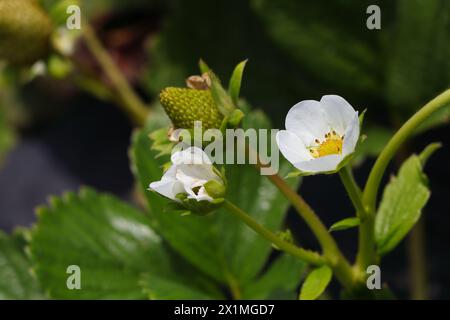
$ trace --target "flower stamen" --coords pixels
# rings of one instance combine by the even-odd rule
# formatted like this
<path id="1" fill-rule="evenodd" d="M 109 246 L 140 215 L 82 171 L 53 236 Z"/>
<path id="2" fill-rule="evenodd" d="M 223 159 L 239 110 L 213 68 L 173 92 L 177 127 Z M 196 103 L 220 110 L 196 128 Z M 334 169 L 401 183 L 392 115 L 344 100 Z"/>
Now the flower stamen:
<path id="1" fill-rule="evenodd" d="M 318 144 L 309 148 L 311 155 L 315 158 L 321 157 L 334 154 L 342 154 L 342 148 L 344 136 L 339 136 L 334 130 L 325 134 L 325 140 L 321 142 L 318 138 L 314 140 Z"/>

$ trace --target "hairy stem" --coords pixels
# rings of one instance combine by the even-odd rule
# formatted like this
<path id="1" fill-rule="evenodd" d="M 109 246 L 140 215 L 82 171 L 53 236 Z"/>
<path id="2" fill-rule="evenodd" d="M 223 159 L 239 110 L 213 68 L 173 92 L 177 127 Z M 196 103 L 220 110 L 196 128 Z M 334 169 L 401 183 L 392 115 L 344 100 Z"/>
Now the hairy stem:
<path id="1" fill-rule="evenodd" d="M 144 124 L 149 113 L 149 109 L 136 94 L 122 74 L 107 51 L 103 46 L 88 23 L 84 21 L 83 30 L 83 35 L 88 48 L 110 80 L 120 100 L 119 106 L 127 113 L 135 124 L 140 126 Z"/>
<path id="2" fill-rule="evenodd" d="M 352 173 L 350 165 L 347 165 L 339 171 L 340 178 L 349 196 L 356 211 L 358 217 L 362 220 L 366 217 L 366 210 L 363 204 L 362 199 L 362 195 L 361 191 L 356 182 Z"/>
<path id="3" fill-rule="evenodd" d="M 374 263 L 376 259 L 374 235 L 374 218 L 376 210 L 376 201 L 380 183 L 386 169 L 389 163 L 405 141 L 414 134 L 415 130 L 435 112 L 441 108 L 447 106 L 450 102 L 450 88 L 436 97 L 425 105 L 410 118 L 394 135 L 385 147 L 378 157 L 370 173 L 363 192 L 363 202 L 367 211 L 367 218 L 361 223 L 360 230 L 359 247 L 357 261 L 360 272 L 363 272 L 370 264 Z"/>
<path id="4" fill-rule="evenodd" d="M 325 263 L 325 260 L 318 253 L 306 250 L 298 247 L 292 244 L 281 239 L 276 235 L 253 219 L 251 216 L 235 205 L 227 200 L 224 203 L 225 208 L 234 215 L 241 220 L 248 226 L 252 229 L 257 233 L 270 242 L 276 245 L 279 249 L 288 253 L 306 262 L 316 265 L 321 265 Z"/>
<path id="5" fill-rule="evenodd" d="M 278 175 L 269 175 L 268 177 L 278 188 L 291 203 L 294 207 L 300 216 L 307 224 L 318 240 L 323 250 L 326 261 L 333 269 L 335 275 L 345 287 L 350 288 L 354 282 L 354 276 L 352 268 L 346 259 L 342 254 L 335 241 L 319 218 L 311 208 L 300 195 L 299 195 Z"/>
<path id="6" fill-rule="evenodd" d="M 375 211 L 376 198 L 381 180 L 388 164 L 399 148 L 414 132 L 418 127 L 436 111 L 450 103 L 450 89 L 448 89 L 429 102 L 411 117 L 396 133 L 391 139 L 378 157 L 370 173 L 364 190 L 363 197 L 364 202 L 370 209 L 372 213 Z"/>
<path id="7" fill-rule="evenodd" d="M 320 219 L 313 210 L 300 195 L 289 186 L 277 173 L 267 176 L 270 180 L 293 206 L 298 214 L 305 222 L 318 240 L 328 264 L 333 268 L 335 275 L 344 286 L 345 287 L 349 288 L 353 285 L 355 277 L 351 266 L 338 247 L 336 242 Z M 249 157 L 256 156 L 258 169 L 264 167 L 265 165 L 261 163 L 259 154 L 254 150 L 248 147 Z"/>
<path id="8" fill-rule="evenodd" d="M 418 300 L 424 300 L 428 299 L 427 277 L 426 266 L 425 243 L 425 227 L 423 217 L 421 218 L 412 230 L 407 240 L 408 257 L 410 270 L 409 269 L 411 299 Z"/>

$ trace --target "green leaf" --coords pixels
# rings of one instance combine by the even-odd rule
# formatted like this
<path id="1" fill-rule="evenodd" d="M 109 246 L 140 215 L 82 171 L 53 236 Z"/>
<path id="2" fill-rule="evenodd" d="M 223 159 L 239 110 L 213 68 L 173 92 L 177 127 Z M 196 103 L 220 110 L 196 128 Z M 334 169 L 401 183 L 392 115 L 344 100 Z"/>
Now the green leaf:
<path id="1" fill-rule="evenodd" d="M 344 230 L 355 227 L 360 225 L 360 219 L 356 217 L 349 217 L 351 218 L 346 218 L 335 223 L 330 227 L 329 231 L 337 231 Z"/>
<path id="2" fill-rule="evenodd" d="M 150 182 L 160 180 L 162 175 L 161 165 L 169 159 L 163 157 L 155 159 L 155 151 L 151 149 L 151 142 L 148 138 L 148 134 L 164 126 L 157 114 L 153 114 L 148 126 L 134 135 L 132 148 L 130 152 L 133 164 L 133 170 L 147 199 L 149 211 L 154 226 L 157 230 L 180 255 L 212 278 L 224 285 L 229 285 L 230 279 L 234 279 L 242 289 L 260 273 L 272 249 L 270 244 L 225 210 L 221 209 L 206 216 L 181 216 L 163 211 L 169 201 L 155 193 L 146 191 Z M 261 176 L 259 171 L 252 165 L 225 165 L 228 183 L 227 198 L 245 210 L 266 227 L 273 230 L 279 229 L 284 218 L 289 204 L 267 177 Z M 243 121 L 243 128 L 267 128 L 271 126 L 264 114 L 256 111 L 248 114 Z M 284 160 L 280 164 L 280 173 L 285 174 L 289 168 L 289 164 Z M 295 188 L 298 184 L 298 179 L 292 179 L 289 183 Z"/>
<path id="3" fill-rule="evenodd" d="M 302 286 L 299 298 L 301 300 L 314 300 L 318 298 L 324 291 L 328 285 L 332 277 L 332 270 L 326 265 L 324 265 L 315 269 L 307 276 Z"/>
<path id="4" fill-rule="evenodd" d="M 44 297 L 37 282 L 36 278 L 32 275 L 30 262 L 23 252 L 23 247 L 17 243 L 14 238 L 9 237 L 0 231 L 0 300 L 13 299 L 43 299 Z"/>
<path id="5" fill-rule="evenodd" d="M 182 282 L 185 271 L 190 277 L 184 275 L 184 282 L 197 286 L 196 276 L 201 273 L 172 254 L 159 235 L 150 227 L 148 219 L 141 212 L 111 196 L 97 193 L 90 189 L 83 189 L 79 195 L 68 193 L 62 198 L 51 198 L 51 206 L 38 208 L 38 222 L 31 234 L 30 250 L 36 274 L 50 296 L 59 299 L 141 299 L 146 297 L 139 284 L 144 273 L 157 275 L 162 279 Z M 69 276 L 66 269 L 71 265 L 78 265 L 81 271 L 81 290 L 68 290 L 66 283 Z M 152 288 L 158 292 L 160 287 Z"/>
<path id="6" fill-rule="evenodd" d="M 161 277 L 159 274 L 143 274 L 140 284 L 150 300 L 196 300 L 219 299 L 224 299 L 225 297 L 221 294 L 217 292 L 216 294 L 210 294 L 193 286 L 187 281 L 182 282 L 178 279 Z"/>
<path id="7" fill-rule="evenodd" d="M 305 270 L 306 264 L 298 259 L 287 254 L 283 254 L 270 265 L 268 270 L 257 280 L 247 286 L 242 294 L 242 299 L 277 299 L 277 297 L 283 298 L 290 298 L 295 299 L 295 290 L 297 289 L 302 276 Z"/>
<path id="8" fill-rule="evenodd" d="M 397 177 L 393 177 L 385 189 L 378 212 L 376 216 L 375 227 L 375 236 L 379 254 L 383 255 L 395 248 L 411 229 L 419 219 L 422 211 L 430 196 L 427 178 L 423 171 L 424 162 L 422 160 L 426 160 L 432 152 L 436 150 L 436 145 L 432 144 L 419 156 L 413 155 L 404 162 L 399 171 Z"/>
<path id="9" fill-rule="evenodd" d="M 242 79 L 245 66 L 247 62 L 247 60 L 243 60 L 245 61 L 240 62 L 235 68 L 230 79 L 228 91 L 234 103 L 237 104 L 238 102 L 241 86 Z"/>

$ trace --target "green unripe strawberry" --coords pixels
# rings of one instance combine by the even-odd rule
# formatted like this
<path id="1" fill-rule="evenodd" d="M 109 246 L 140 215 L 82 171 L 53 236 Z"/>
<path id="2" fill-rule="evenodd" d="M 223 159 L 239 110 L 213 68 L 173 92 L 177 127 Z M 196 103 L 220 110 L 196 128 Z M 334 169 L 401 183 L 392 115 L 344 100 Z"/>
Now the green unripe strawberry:
<path id="1" fill-rule="evenodd" d="M 169 117 L 172 121 L 175 128 L 190 129 L 194 127 L 194 121 L 201 121 L 203 129 L 220 128 L 223 118 L 223 116 L 215 104 L 210 90 L 198 90 L 187 88 L 181 88 L 169 87 L 160 92 L 160 101 Z"/>
<path id="2" fill-rule="evenodd" d="M 50 20 L 38 5 L 35 0 L 0 0 L 0 60 L 4 59 L 10 62 L 19 64 L 26 63 L 31 63 L 45 56 L 49 48 L 49 41 L 52 30 L 52 24 Z"/>

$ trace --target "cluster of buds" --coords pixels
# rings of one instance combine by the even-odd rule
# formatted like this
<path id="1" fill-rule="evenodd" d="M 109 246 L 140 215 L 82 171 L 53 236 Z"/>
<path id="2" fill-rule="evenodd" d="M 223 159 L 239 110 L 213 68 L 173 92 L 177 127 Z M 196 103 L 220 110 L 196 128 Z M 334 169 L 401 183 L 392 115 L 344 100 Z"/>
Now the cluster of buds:
<path id="1" fill-rule="evenodd" d="M 173 134 L 174 129 L 180 129 L 193 130 L 196 121 L 200 121 L 205 129 L 222 129 L 238 126 L 244 115 L 236 106 L 238 90 L 245 62 L 240 65 L 234 73 L 230 82 L 235 84 L 234 89 L 234 96 L 225 90 L 216 75 L 201 61 L 202 75 L 194 75 L 186 79 L 186 88 L 168 87 L 160 92 L 160 101 L 172 123 L 173 127 L 169 129 L 169 135 L 165 135 L 159 130 L 152 133 L 150 137 L 154 140 L 153 149 L 160 151 L 160 155 L 166 154 L 178 140 Z M 189 147 L 183 151 L 179 151 L 172 154 L 170 163 L 161 180 L 150 184 L 149 188 L 170 199 L 183 211 L 191 213 L 204 214 L 210 212 L 220 206 L 224 200 L 226 189 L 225 177 L 224 172 L 219 172 L 213 165 L 205 153 L 199 147 Z"/>

